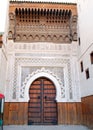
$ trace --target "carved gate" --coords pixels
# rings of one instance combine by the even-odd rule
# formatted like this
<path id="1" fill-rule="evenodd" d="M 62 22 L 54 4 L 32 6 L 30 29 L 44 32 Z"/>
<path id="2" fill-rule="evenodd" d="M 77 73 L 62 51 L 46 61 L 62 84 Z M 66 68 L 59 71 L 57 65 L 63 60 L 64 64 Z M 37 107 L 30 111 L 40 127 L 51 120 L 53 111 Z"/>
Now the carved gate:
<path id="1" fill-rule="evenodd" d="M 34 124 L 44 125 L 45 124 L 57 124 L 57 104 L 55 100 L 56 92 L 54 84 L 48 79 L 43 77 L 36 79 L 31 85 L 29 90 L 29 94 L 30 98 L 28 105 L 28 123 L 29 125 Z"/>

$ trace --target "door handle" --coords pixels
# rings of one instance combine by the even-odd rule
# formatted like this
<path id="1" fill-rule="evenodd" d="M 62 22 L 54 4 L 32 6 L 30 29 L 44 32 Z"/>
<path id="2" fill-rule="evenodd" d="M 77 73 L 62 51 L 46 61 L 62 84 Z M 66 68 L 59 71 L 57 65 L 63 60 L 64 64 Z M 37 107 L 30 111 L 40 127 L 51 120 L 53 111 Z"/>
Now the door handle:
<path id="1" fill-rule="evenodd" d="M 36 97 L 39 99 L 40 99 L 40 96 Z"/>
<path id="2" fill-rule="evenodd" d="M 43 97 L 46 99 L 47 99 L 47 96 Z"/>

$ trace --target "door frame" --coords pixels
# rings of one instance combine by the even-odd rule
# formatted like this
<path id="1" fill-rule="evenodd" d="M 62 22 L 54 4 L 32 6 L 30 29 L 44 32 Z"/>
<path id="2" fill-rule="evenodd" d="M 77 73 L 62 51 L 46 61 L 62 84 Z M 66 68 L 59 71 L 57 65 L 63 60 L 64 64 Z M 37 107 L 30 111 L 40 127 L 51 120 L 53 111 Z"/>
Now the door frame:
<path id="1" fill-rule="evenodd" d="M 44 72 L 40 72 L 36 74 L 35 74 L 31 77 L 29 78 L 27 84 L 26 84 L 24 92 L 25 92 L 24 95 L 25 98 L 26 96 L 26 102 L 28 102 L 30 98 L 29 97 L 29 90 L 30 86 L 33 82 L 34 81 L 38 78 L 43 77 L 47 78 L 52 81 L 55 86 L 56 92 L 56 99 L 55 97 L 56 102 L 62 102 L 61 93 L 61 88 L 59 83 L 57 79 L 57 77 L 55 77 L 52 75 L 48 73 Z"/>

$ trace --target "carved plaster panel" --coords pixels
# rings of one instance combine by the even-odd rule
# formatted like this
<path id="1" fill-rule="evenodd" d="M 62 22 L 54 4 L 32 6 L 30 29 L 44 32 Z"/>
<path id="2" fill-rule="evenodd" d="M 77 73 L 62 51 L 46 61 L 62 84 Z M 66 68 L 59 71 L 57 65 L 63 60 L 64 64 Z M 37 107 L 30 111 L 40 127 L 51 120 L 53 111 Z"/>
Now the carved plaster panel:
<path id="1" fill-rule="evenodd" d="M 14 91 L 13 89 L 14 93 L 16 89 L 15 89 L 16 87 L 19 88 L 21 98 L 23 97 L 24 99 L 24 88 L 25 80 L 27 81 L 28 74 L 29 76 L 31 73 L 31 76 L 33 72 L 33 74 L 39 70 L 39 72 L 42 68 L 43 66 L 47 71 L 47 73 L 51 73 L 52 76 L 56 77 L 56 78 L 59 82 L 61 89 L 62 98 L 65 98 L 66 94 L 65 96 L 65 90 L 64 88 L 65 84 L 64 73 L 63 69 L 64 65 L 67 65 L 67 73 L 65 75 L 66 79 L 67 77 L 69 81 L 68 84 L 69 88 L 68 89 L 71 89 L 71 80 L 70 76 L 71 78 L 70 74 L 71 76 L 70 71 L 70 60 L 68 59 L 52 59 L 46 58 L 48 59 L 44 58 L 46 59 L 38 58 L 24 58 L 20 57 L 22 58 L 17 58 L 15 59 L 15 63 L 14 72 L 15 72 L 14 76 L 15 82 L 14 80 L 13 86 L 15 86 Z M 20 71 L 20 76 L 18 79 L 18 76 L 18 75 Z M 17 80 L 20 78 L 22 79 L 19 81 Z M 18 98 L 17 96 L 15 99 Z M 70 91 L 72 90 L 68 90 Z"/>
<path id="2" fill-rule="evenodd" d="M 26 99 L 24 91 L 26 87 L 27 82 L 26 82 L 29 76 L 31 77 L 32 73 L 33 75 L 37 72 L 46 72 L 47 70 L 47 74 L 50 74 L 55 77 L 59 84 L 61 89 L 61 100 L 59 101 L 63 101 L 64 98 L 65 100 L 66 101 L 73 100 L 75 96 L 75 94 L 72 92 L 76 91 L 77 94 L 76 95 L 80 95 L 78 93 L 78 85 L 76 85 L 78 82 L 76 81 L 74 82 L 73 74 L 72 72 L 74 71 L 77 73 L 78 70 L 76 69 L 77 67 L 74 69 L 75 64 L 71 64 L 74 62 L 76 63 L 77 59 L 74 60 L 71 56 L 76 57 L 77 49 L 76 43 L 75 45 L 74 43 L 71 45 L 57 45 L 44 43 L 42 44 L 33 44 L 19 43 L 19 44 L 11 42 L 7 45 L 7 49 L 8 55 L 11 55 L 11 58 L 9 58 L 8 67 L 9 67 L 8 72 L 10 75 L 8 78 L 9 83 L 8 84 L 9 88 L 11 85 L 11 94 L 10 99 L 13 101 L 26 101 Z M 46 69 L 43 71 L 41 71 L 43 67 L 44 68 Z M 75 81 L 77 79 L 77 77 L 75 77 Z M 77 87 L 75 88 L 74 86 L 75 86 Z M 61 82 L 62 84 L 59 83 Z M 25 87 L 24 85 L 25 83 Z M 10 79 L 12 80 L 9 80 Z M 21 100 L 22 99 L 24 100 Z"/>
<path id="3" fill-rule="evenodd" d="M 27 56 L 28 56 L 28 51 L 29 53 L 29 55 L 32 56 L 33 54 L 36 55 L 35 52 L 37 53 L 37 50 L 39 55 L 39 51 L 41 56 L 43 52 L 43 55 L 46 55 L 50 57 L 52 53 L 54 56 L 60 56 L 58 55 L 63 56 L 63 54 L 68 55 L 76 55 L 77 53 L 77 46 L 76 42 L 74 42 L 71 44 L 56 44 L 50 43 L 50 44 L 48 43 L 47 45 L 47 42 L 41 43 L 37 44 L 39 43 L 30 43 L 32 44 L 26 43 L 15 43 L 11 40 L 12 41 L 8 41 L 7 47 L 7 51 L 9 52 L 13 52 L 13 50 L 16 54 L 17 53 L 16 55 L 18 55 L 18 52 L 19 52 L 20 57 L 24 51 L 24 55 Z M 30 55 L 31 53 L 32 51 L 32 55 Z M 20 38 L 20 36 L 17 37 Z"/>
<path id="4" fill-rule="evenodd" d="M 20 94 L 21 98 L 24 98 L 25 87 L 29 79 L 34 76 L 34 75 L 42 72 L 47 73 L 51 75 L 56 78 L 57 81 L 59 82 L 61 90 L 61 97 L 64 98 L 65 98 L 65 89 L 64 85 L 65 87 L 64 82 L 64 75 L 63 68 L 61 67 L 44 67 L 46 68 L 42 67 L 44 68 L 40 67 L 22 67 L 21 82 L 21 87 L 22 85 Z"/>

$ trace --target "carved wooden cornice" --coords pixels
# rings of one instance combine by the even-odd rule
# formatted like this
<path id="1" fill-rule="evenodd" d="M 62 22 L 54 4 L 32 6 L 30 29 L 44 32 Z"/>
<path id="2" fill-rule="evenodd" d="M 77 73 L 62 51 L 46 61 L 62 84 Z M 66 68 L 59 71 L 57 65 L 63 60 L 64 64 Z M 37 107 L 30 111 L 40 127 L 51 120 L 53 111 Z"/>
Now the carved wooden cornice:
<path id="1" fill-rule="evenodd" d="M 47 16 L 52 17 L 70 17 L 71 15 L 71 10 L 66 10 L 68 9 L 64 10 L 65 9 L 61 10 L 63 9 L 41 9 L 37 8 L 39 9 L 34 8 L 36 9 L 32 8 L 31 9 L 29 8 L 17 8 L 15 9 L 15 13 L 18 17 L 18 15 L 22 16 L 20 15 L 27 15 L 25 16 L 32 15 L 42 16 L 46 16 L 49 17 Z"/>
<path id="2" fill-rule="evenodd" d="M 54 3 L 56 4 L 46 3 L 41 3 L 43 4 L 41 7 L 41 4 L 37 2 L 22 2 L 22 5 L 20 6 L 19 2 L 13 1 L 11 3 L 10 1 L 9 14 L 9 20 L 10 18 L 9 25 L 10 23 L 9 30 L 9 39 L 13 39 L 16 42 L 20 41 L 25 42 L 43 42 L 48 41 L 46 42 L 63 43 L 70 43 L 74 40 L 75 42 L 77 39 L 77 14 L 76 5 L 70 4 L 62 4 Z"/>
<path id="3" fill-rule="evenodd" d="M 60 9 L 63 10 L 72 10 L 70 11 L 74 14 L 72 15 L 77 15 L 77 4 L 73 3 L 64 3 L 50 2 L 39 2 L 25 1 L 20 1 L 14 0 L 16 1 L 12 0 L 14 1 L 10 1 L 10 6 L 9 10 L 10 12 L 14 12 L 16 8 L 21 8 L 19 9 L 25 8 L 23 9 L 27 8 L 30 9 L 28 8 L 33 9 L 31 8 L 36 9 L 44 9 L 42 10 L 47 9 L 45 10 L 49 9 L 49 10 L 53 9 L 54 11 L 54 9 L 57 10 L 57 9 L 60 10 Z"/>

